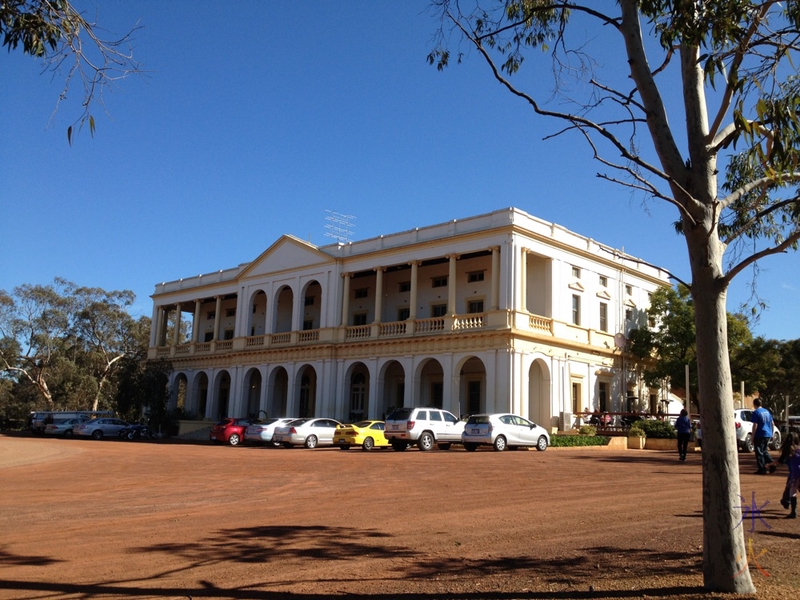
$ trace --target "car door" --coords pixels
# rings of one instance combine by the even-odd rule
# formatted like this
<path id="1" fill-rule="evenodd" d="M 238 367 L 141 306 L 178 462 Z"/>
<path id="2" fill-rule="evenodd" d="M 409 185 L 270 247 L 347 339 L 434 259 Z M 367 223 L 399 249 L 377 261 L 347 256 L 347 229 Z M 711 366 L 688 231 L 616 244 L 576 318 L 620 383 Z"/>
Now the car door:
<path id="1" fill-rule="evenodd" d="M 525 442 L 525 438 L 523 428 L 515 419 L 514 415 L 500 415 L 499 420 L 502 425 L 502 433 L 505 435 L 508 445 L 519 445 Z"/>
<path id="2" fill-rule="evenodd" d="M 526 445 L 535 445 L 537 438 L 535 430 L 535 425 L 530 421 L 522 417 L 516 416 L 514 417 L 516 428 L 520 436 L 521 442 Z"/>
<path id="3" fill-rule="evenodd" d="M 329 419 L 320 419 L 314 423 L 314 433 L 317 437 L 320 443 L 329 444 L 333 444 L 333 439 L 336 429 L 337 422 Z"/>
<path id="4" fill-rule="evenodd" d="M 441 423 L 440 422 L 442 432 L 441 439 L 448 442 L 460 442 L 462 433 L 464 428 L 462 422 L 459 427 L 459 421 L 457 417 L 448 411 L 435 411 L 440 413 Z"/>

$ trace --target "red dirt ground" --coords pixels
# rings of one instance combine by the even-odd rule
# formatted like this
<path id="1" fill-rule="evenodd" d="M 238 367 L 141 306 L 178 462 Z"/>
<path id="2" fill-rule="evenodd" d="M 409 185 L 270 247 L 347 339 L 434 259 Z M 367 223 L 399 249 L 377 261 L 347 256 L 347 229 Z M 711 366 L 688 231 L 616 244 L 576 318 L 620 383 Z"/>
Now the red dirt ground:
<path id="1" fill-rule="evenodd" d="M 699 453 L 680 464 L 673 453 L 642 450 L 560 449 L 496 453 L 491 451 L 375 452 L 215 446 L 203 443 L 89 441 L 0 436 L 0 598 L 210 598 L 270 600 L 324 598 L 432 599 L 465 600 L 653 598 L 683 600 L 721 597 L 701 592 L 701 478 Z M 760 599 L 788 599 L 800 592 L 800 520 L 788 520 L 778 502 L 786 474 L 757 478 L 752 455 L 741 455 L 742 493 L 748 505 L 754 493 L 764 520 L 742 522 L 753 549 L 751 572 Z"/>

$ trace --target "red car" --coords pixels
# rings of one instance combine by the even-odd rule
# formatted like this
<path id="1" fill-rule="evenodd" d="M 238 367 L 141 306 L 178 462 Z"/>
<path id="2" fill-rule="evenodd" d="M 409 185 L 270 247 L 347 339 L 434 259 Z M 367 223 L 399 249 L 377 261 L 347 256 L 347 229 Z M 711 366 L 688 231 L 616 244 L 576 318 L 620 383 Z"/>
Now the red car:
<path id="1" fill-rule="evenodd" d="M 248 426 L 260 422 L 254 419 L 238 418 L 224 418 L 217 423 L 210 431 L 209 436 L 210 441 L 219 443 L 222 442 L 227 443 L 233 446 L 238 445 L 243 442 L 245 431 Z"/>

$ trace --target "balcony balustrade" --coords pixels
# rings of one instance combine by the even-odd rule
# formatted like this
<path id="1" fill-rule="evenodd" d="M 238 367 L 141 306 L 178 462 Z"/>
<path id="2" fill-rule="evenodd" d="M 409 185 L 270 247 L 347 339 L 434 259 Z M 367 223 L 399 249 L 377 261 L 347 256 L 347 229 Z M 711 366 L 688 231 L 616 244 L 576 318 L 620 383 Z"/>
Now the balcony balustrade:
<path id="1" fill-rule="evenodd" d="M 512 317 L 517 326 L 550 336 L 570 338 L 574 336 L 562 335 L 563 324 L 555 323 L 551 318 L 523 313 L 498 312 L 467 314 L 364 325 L 275 333 L 209 342 L 186 343 L 175 346 L 159 346 L 150 350 L 150 358 L 187 358 L 193 355 L 204 355 L 237 351 L 321 343 L 335 343 L 436 334 L 443 335 L 454 332 L 502 329 L 510 327 Z M 588 330 L 573 327 L 586 333 L 586 342 L 608 346 L 605 333 L 588 338 Z"/>

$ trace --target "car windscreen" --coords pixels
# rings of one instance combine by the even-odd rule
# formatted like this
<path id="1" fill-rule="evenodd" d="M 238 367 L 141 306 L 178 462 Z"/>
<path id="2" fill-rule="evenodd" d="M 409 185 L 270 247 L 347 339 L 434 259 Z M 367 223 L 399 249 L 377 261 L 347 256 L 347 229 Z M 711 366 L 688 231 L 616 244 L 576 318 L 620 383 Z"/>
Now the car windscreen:
<path id="1" fill-rule="evenodd" d="M 400 408 L 395 410 L 388 416 L 386 420 L 401 421 L 409 419 L 414 409 L 412 408 Z"/>
<path id="2" fill-rule="evenodd" d="M 471 425 L 480 424 L 489 424 L 490 420 L 488 415 L 473 415 L 467 420 L 467 424 Z"/>

